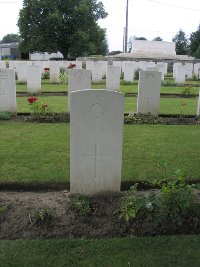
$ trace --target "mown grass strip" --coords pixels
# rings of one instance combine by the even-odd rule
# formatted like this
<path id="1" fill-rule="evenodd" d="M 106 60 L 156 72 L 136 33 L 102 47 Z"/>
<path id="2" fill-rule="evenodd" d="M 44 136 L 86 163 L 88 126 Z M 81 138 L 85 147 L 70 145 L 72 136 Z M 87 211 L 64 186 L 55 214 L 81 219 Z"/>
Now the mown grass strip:
<path id="1" fill-rule="evenodd" d="M 176 266 L 186 267 L 190 266 L 195 267 L 200 267 L 200 245 L 200 236 L 164 236 L 162 237 L 139 237 L 117 239 L 97 240 L 28 240 L 24 241 L 20 240 L 16 241 L 0 241 L 0 262 L 2 267 L 58 267 L 66 267 L 93 267 L 95 266 L 100 267 L 140 267 L 145 266 L 152 267 L 156 267 L 160 266 L 165 267 L 178 267 Z"/>

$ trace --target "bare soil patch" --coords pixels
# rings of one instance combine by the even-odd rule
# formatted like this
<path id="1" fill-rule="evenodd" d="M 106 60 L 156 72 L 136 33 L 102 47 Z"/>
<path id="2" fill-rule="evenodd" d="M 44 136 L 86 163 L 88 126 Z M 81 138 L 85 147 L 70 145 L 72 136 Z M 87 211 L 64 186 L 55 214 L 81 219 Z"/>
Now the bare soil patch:
<path id="1" fill-rule="evenodd" d="M 91 214 L 82 214 L 72 206 L 70 199 L 70 195 L 68 191 L 30 192 L 16 192 L 7 191 L 7 192 L 0 192 L 0 239 L 24 239 L 71 238 L 109 238 L 127 236 L 157 235 L 164 234 L 200 234 L 200 211 L 196 214 L 191 214 L 184 219 L 184 223 L 176 228 L 167 221 L 158 226 L 150 218 L 141 218 L 137 220 L 127 222 L 120 220 L 116 212 L 119 208 L 124 192 L 117 196 L 89 198 Z M 42 220 L 35 221 L 35 216 L 40 211 L 47 209 L 51 215 L 50 219 L 42 221 Z M 6 210 L 1 210 L 2 206 Z"/>

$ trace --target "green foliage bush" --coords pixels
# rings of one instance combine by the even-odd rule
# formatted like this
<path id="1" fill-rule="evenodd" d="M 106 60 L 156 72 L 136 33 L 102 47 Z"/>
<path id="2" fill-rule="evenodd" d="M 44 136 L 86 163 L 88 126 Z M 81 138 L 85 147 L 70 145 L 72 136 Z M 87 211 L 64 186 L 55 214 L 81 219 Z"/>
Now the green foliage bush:
<path id="1" fill-rule="evenodd" d="M 78 213 L 82 215 L 86 215 L 90 214 L 91 210 L 90 206 L 90 202 L 89 199 L 83 196 L 77 195 L 73 196 L 70 199 L 71 204 L 74 209 L 78 211 Z"/>
<path id="2" fill-rule="evenodd" d="M 139 220 L 149 220 L 153 222 L 153 226 L 156 227 L 159 225 L 169 224 L 173 229 L 180 226 L 184 223 L 186 218 L 190 216 L 191 213 L 195 214 L 195 213 L 200 207 L 198 203 L 195 195 L 193 186 L 188 185 L 185 180 L 184 174 L 179 170 L 175 173 L 176 177 L 174 179 L 164 180 L 158 181 L 156 180 L 151 183 L 161 188 L 159 190 L 146 193 L 140 194 L 135 189 L 130 191 L 128 195 L 124 197 L 119 208 L 116 212 L 118 214 L 119 218 L 126 222 L 133 222 Z"/>
<path id="3" fill-rule="evenodd" d="M 9 112 L 0 112 L 0 120 L 10 120 L 10 119 L 12 116 L 13 115 Z"/>
<path id="4" fill-rule="evenodd" d="M 50 209 L 46 207 L 42 208 L 40 208 L 34 212 L 35 213 L 31 216 L 29 216 L 30 220 L 30 221 L 32 224 L 43 223 L 47 223 L 51 221 L 53 216 L 52 217 L 52 213 Z"/>

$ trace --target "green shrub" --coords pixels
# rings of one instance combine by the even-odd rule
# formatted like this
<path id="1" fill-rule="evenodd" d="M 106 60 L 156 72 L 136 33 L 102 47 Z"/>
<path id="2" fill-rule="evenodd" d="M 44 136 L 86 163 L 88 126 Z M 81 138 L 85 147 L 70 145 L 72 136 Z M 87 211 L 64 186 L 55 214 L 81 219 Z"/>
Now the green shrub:
<path id="1" fill-rule="evenodd" d="M 161 85 L 164 86 L 175 86 L 176 85 L 175 81 L 171 79 L 167 79 L 167 80 L 162 81 Z"/>
<path id="2" fill-rule="evenodd" d="M 199 205 L 197 202 L 194 192 L 193 186 L 187 185 L 185 178 L 185 174 L 179 170 L 175 172 L 175 176 L 173 179 L 157 181 L 152 182 L 153 185 L 157 185 L 160 189 L 154 192 L 139 194 L 136 190 L 130 191 L 128 195 L 123 198 L 121 204 L 119 208 L 116 212 L 118 214 L 119 218 L 127 222 L 138 220 L 142 219 L 143 220 L 147 219 L 152 221 L 155 227 L 162 224 L 163 225 L 168 223 L 174 228 L 182 225 L 186 217 L 195 211 L 199 209 Z"/>
<path id="3" fill-rule="evenodd" d="M 90 203 L 89 199 L 83 196 L 77 195 L 73 196 L 70 199 L 71 204 L 73 208 L 77 210 L 81 215 L 87 215 L 91 213 Z"/>
<path id="4" fill-rule="evenodd" d="M 10 119 L 12 115 L 10 112 L 0 112 L 0 120 L 10 120 Z"/>
<path id="5" fill-rule="evenodd" d="M 182 94 L 186 96 L 191 96 L 192 92 L 191 93 L 191 88 L 189 87 L 187 87 L 182 90 Z"/>
<path id="6" fill-rule="evenodd" d="M 43 223 L 48 223 L 51 219 L 52 221 L 52 213 L 50 209 L 46 207 L 42 208 L 41 208 L 37 210 L 36 210 L 32 216 L 29 216 L 30 220 L 30 221 L 32 224 Z"/>

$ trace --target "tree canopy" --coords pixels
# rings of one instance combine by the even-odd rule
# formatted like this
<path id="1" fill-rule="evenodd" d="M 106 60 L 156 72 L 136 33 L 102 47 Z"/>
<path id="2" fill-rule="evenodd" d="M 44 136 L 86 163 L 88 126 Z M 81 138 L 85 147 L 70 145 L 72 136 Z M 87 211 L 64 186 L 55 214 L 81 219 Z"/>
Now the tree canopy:
<path id="1" fill-rule="evenodd" d="M 107 51 L 107 45 L 105 29 L 101 29 L 97 23 L 98 20 L 105 18 L 107 14 L 101 1 L 97 3 L 97 0 L 28 0 L 24 0 L 23 7 L 20 11 L 18 25 L 21 39 L 20 44 L 20 49 L 24 52 L 46 52 L 50 53 L 59 51 L 63 54 L 64 58 L 82 56 L 92 54 L 105 54 Z"/>
<path id="2" fill-rule="evenodd" d="M 176 54 L 179 55 L 187 55 L 189 50 L 189 42 L 186 36 L 185 32 L 180 29 L 178 33 L 173 37 L 172 41 L 176 43 Z"/>
<path id="3" fill-rule="evenodd" d="M 151 41 L 163 41 L 163 40 L 160 36 L 158 36 L 156 37 Z"/>
<path id="4" fill-rule="evenodd" d="M 6 35 L 2 38 L 1 43 L 15 43 L 19 42 L 20 38 L 18 34 L 11 33 Z"/>
<path id="5" fill-rule="evenodd" d="M 196 32 L 192 32 L 190 36 L 190 51 L 191 55 L 195 56 L 196 58 L 200 58 L 200 25 L 199 25 L 197 30 Z"/>

